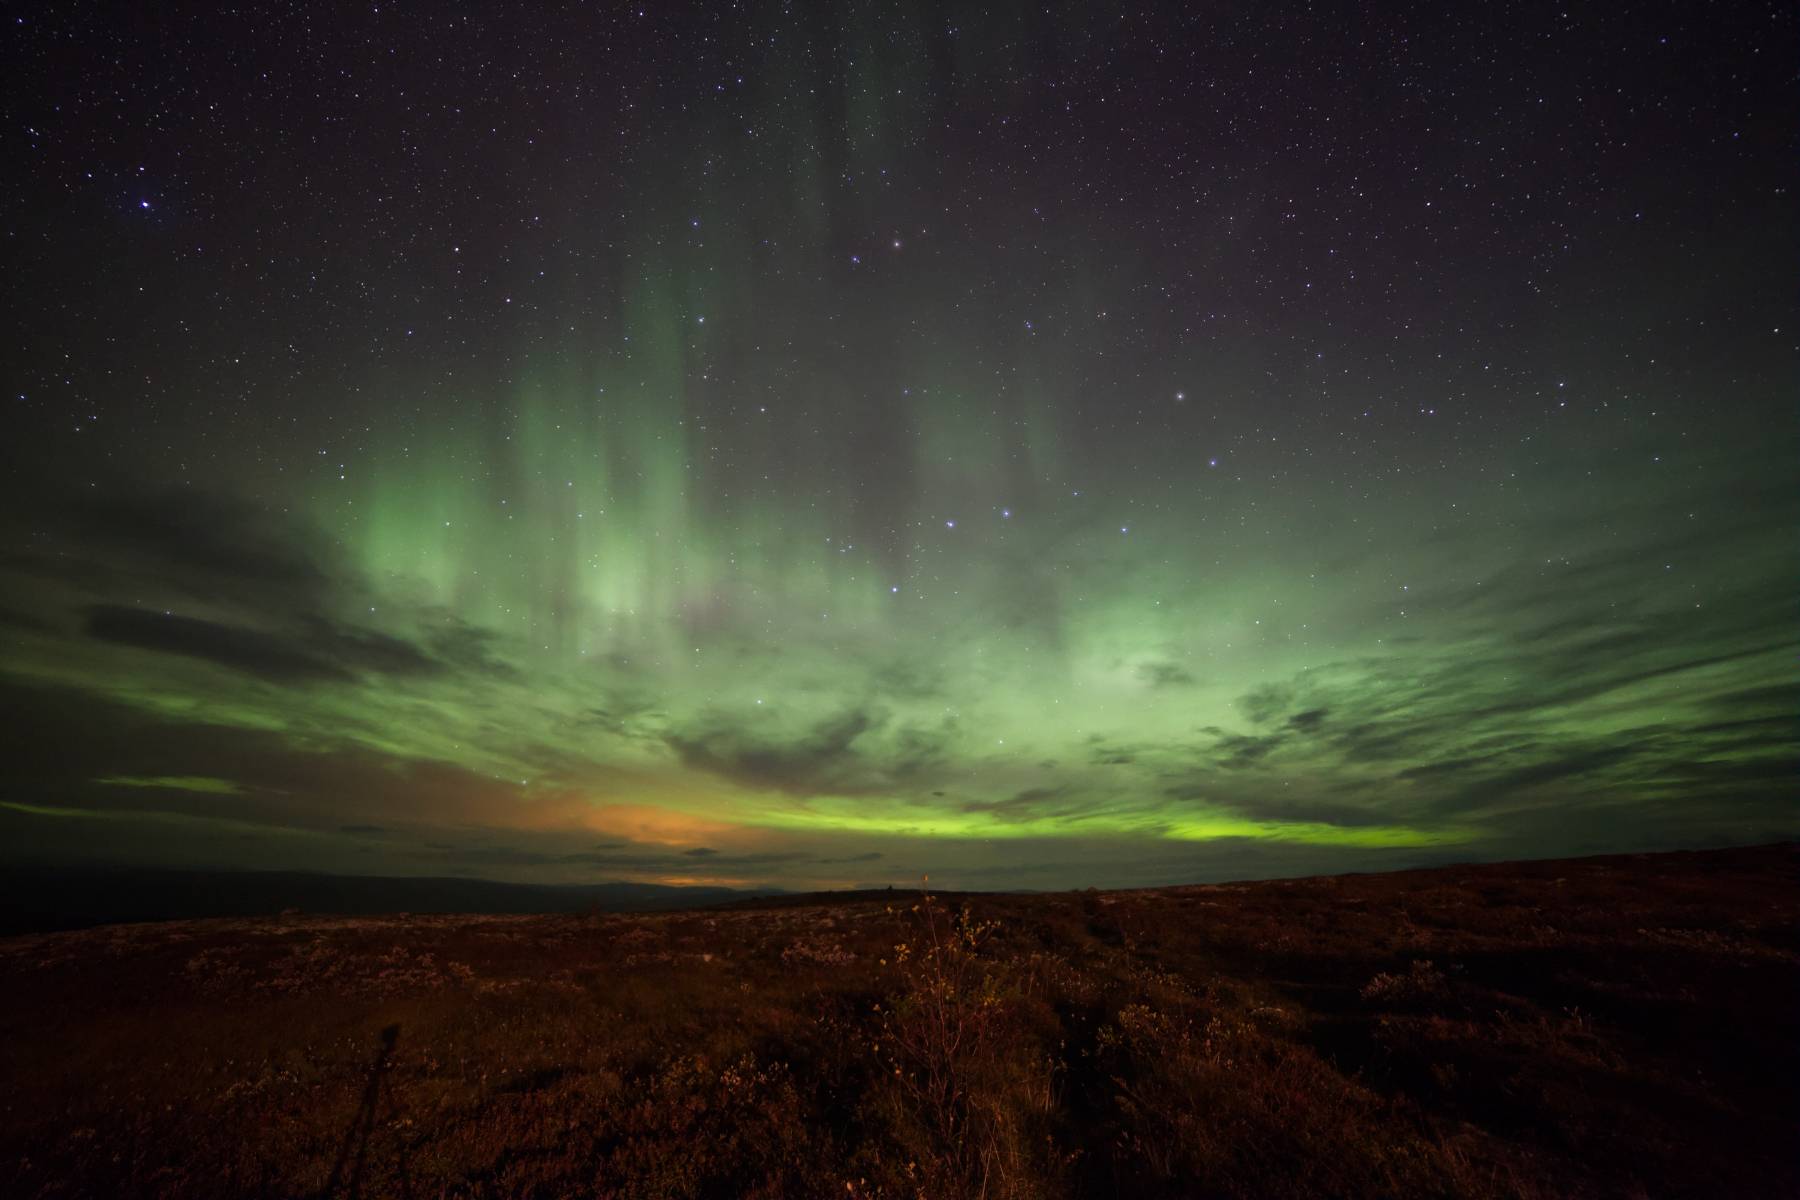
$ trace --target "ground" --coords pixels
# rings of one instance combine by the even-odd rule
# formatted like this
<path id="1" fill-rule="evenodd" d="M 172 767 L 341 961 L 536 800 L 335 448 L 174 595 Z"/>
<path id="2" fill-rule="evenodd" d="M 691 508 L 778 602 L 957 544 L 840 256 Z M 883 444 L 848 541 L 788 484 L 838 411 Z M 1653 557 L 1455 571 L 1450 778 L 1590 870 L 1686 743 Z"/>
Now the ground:
<path id="1" fill-rule="evenodd" d="M 119 926 L 0 940 L 0 1193 L 8 1196 L 929 1197 L 1343 1196 L 1616 1197 L 1799 1195 L 1800 851 L 1792 845 L 1125 892 L 927 898 L 911 890 L 659 915 L 282 917 Z"/>

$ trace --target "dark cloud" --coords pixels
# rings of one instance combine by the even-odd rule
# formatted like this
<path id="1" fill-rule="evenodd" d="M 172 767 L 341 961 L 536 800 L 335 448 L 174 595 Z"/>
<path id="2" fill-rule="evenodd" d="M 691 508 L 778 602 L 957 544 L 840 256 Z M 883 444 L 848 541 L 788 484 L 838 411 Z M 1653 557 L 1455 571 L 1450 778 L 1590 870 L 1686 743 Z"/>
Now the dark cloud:
<path id="1" fill-rule="evenodd" d="M 1545 785 L 1595 773 L 1631 758 L 1637 749 L 1630 745 L 1609 745 L 1576 750 L 1499 773 L 1479 780 L 1440 798 L 1435 806 L 1440 810 L 1459 813 L 1479 809 L 1498 800 L 1509 798 L 1522 791 L 1538 789 Z"/>
<path id="2" fill-rule="evenodd" d="M 578 867 L 578 874 L 593 872 L 630 875 L 663 873 L 682 874 L 693 870 L 697 860 L 702 860 L 711 871 L 756 873 L 808 860 L 798 851 L 735 854 L 705 846 L 676 851 L 660 845 L 620 843 L 608 849 L 568 852 L 557 849 L 555 837 L 540 837 L 527 840 L 528 835 L 514 835 L 502 840 L 455 843 L 423 844 L 421 856 L 438 863 L 450 863 L 462 868 L 550 869 L 560 876 Z"/>
<path id="3" fill-rule="evenodd" d="M 893 723 L 873 709 L 856 707 L 821 720 L 796 737 L 752 736 L 740 723 L 724 717 L 711 718 L 695 730 L 664 731 L 662 738 L 684 764 L 746 785 L 798 795 L 886 793 L 914 787 L 943 760 L 956 726 L 948 717 L 939 727 Z"/>
<path id="4" fill-rule="evenodd" d="M 869 673 L 869 682 L 877 695 L 916 700 L 933 698 L 945 694 L 941 672 L 923 663 L 905 660 L 890 660 L 873 668 Z"/>
<path id="5" fill-rule="evenodd" d="M 665 740 L 686 765 L 756 786 L 801 795 L 830 790 L 855 773 L 858 763 L 850 748 L 854 742 L 876 724 L 877 718 L 865 709 L 851 709 L 816 724 L 805 735 L 786 741 L 753 739 L 735 727 L 722 724 L 695 734 L 670 733 Z"/>
<path id="6" fill-rule="evenodd" d="M 458 670 L 498 677 L 517 678 L 517 670 L 497 656 L 498 636 L 492 631 L 473 626 L 452 618 L 446 618 L 424 636 L 425 647 L 433 659 Z"/>
<path id="7" fill-rule="evenodd" d="M 505 844 L 501 845 L 451 845 L 431 848 L 440 852 L 434 856 L 451 860 L 453 870 L 466 871 L 482 868 L 548 867 L 560 863 L 584 863 L 592 861 L 595 856 L 583 854 L 560 855 L 550 851 Z"/>
<path id="8" fill-rule="evenodd" d="M 367 585 L 318 530 L 287 514 L 263 508 L 219 492 L 117 489 L 98 496 L 78 495 L 49 510 L 60 540 L 55 554 L 26 549 L 6 555 L 5 570 L 38 582 L 20 593 L 39 598 L 39 611 L 15 613 L 11 624 L 43 633 L 59 633 L 60 603 L 82 633 L 99 641 L 202 660 L 272 682 L 295 684 L 351 680 L 361 675 L 424 676 L 452 671 L 499 676 L 511 671 L 495 652 L 496 636 L 443 614 L 414 614 L 428 627 L 417 639 L 363 626 L 340 615 L 367 609 Z M 131 605 L 111 598 L 132 595 Z"/>
<path id="9" fill-rule="evenodd" d="M 1238 703 L 1247 718 L 1254 723 L 1261 724 L 1272 720 L 1293 703 L 1296 690 L 1290 684 L 1270 683 L 1258 687 L 1240 697 Z"/>
<path id="10" fill-rule="evenodd" d="M 106 642 L 199 659 L 278 683 L 302 683 L 328 680 L 347 681 L 355 677 L 347 668 L 311 653 L 286 638 L 256 630 L 172 614 L 97 604 L 86 611 L 85 632 L 91 637 Z"/>
<path id="11" fill-rule="evenodd" d="M 662 728 L 668 716 L 655 696 L 627 688 L 612 688 L 607 691 L 604 705 L 582 709 L 571 719 L 574 724 L 585 726 L 590 725 L 624 739 L 662 741 Z"/>
<path id="12" fill-rule="evenodd" d="M 1165 661 L 1141 663 L 1137 671 L 1138 677 L 1153 687 L 1186 687 L 1196 684 L 1195 677 L 1184 667 L 1177 663 Z"/>
<path id="13" fill-rule="evenodd" d="M 1204 802 L 1254 821 L 1320 824 L 1349 828 L 1368 827 L 1392 823 L 1395 815 L 1376 806 L 1362 806 L 1283 794 L 1247 793 L 1239 779 L 1200 775 L 1188 781 L 1165 789 L 1165 794 L 1176 800 Z"/>
<path id="14" fill-rule="evenodd" d="M 220 599 L 303 607 L 320 606 L 339 585 L 341 576 L 327 542 L 317 531 L 282 513 L 249 504 L 231 496 L 188 489 L 114 490 L 98 497 L 76 496 L 68 510 L 68 523 L 76 542 L 104 555 L 109 564 L 142 571 L 155 579 L 214 602 Z"/>
<path id="15" fill-rule="evenodd" d="M 1289 717 L 1287 724 L 1293 729 L 1302 733 L 1310 733 L 1315 732 L 1323 725 L 1329 711 L 1322 708 L 1313 708 L 1296 713 Z"/>
<path id="16" fill-rule="evenodd" d="M 388 834 L 389 830 L 384 826 L 365 824 L 346 824 L 339 826 L 339 832 L 348 835 L 366 835 L 371 836 Z"/>
<path id="17" fill-rule="evenodd" d="M 1185 760 L 1189 753 L 1189 747 L 1173 747 L 1140 742 L 1120 742 L 1095 734 L 1085 739 L 1083 744 L 1087 747 L 1086 762 L 1096 766 L 1128 766 L 1153 763 L 1174 752 L 1175 757 Z M 1200 731 L 1209 736 L 1220 733 L 1216 726 Z"/>
<path id="18" fill-rule="evenodd" d="M 349 681 L 364 672 L 393 675 L 428 675 L 442 670 L 441 665 L 410 643 L 381 633 L 337 627 L 321 619 L 310 619 L 294 632 L 278 633 L 171 613 L 97 604 L 87 609 L 84 630 L 89 636 L 105 642 L 199 659 L 278 683 Z"/>
<path id="19" fill-rule="evenodd" d="M 355 746 L 295 742 L 278 731 L 228 726 L 141 709 L 77 689 L 26 685 L 0 678 L 0 725 L 15 736 L 9 751 L 8 778 L 13 787 L 46 803 L 104 812 L 161 811 L 196 817 L 337 834 L 343 826 L 379 826 L 393 833 L 437 822 L 465 822 L 506 811 L 515 793 L 510 785 L 451 765 L 418 759 L 400 760 Z M 163 787 L 118 787 L 97 780 L 96 761 L 105 761 L 104 778 L 171 779 L 205 776 L 236 785 L 231 793 Z"/>
<path id="20" fill-rule="evenodd" d="M 343 618 L 366 611 L 374 602 L 369 581 L 348 561 L 339 544 L 316 526 L 292 514 L 227 493 L 181 488 L 138 488 L 116 483 L 107 492 L 43 497 L 44 519 L 57 533 L 54 554 L 36 550 L 29 543 L 4 555 L 6 571 L 68 585 L 81 607 L 126 608 L 187 613 L 201 608 L 205 619 L 254 631 L 281 630 L 281 636 L 325 650 L 321 658 L 361 661 L 370 670 L 391 674 L 445 667 L 474 673 L 505 674 L 513 669 L 497 654 L 499 636 L 442 611 L 413 611 L 422 631 L 413 641 L 359 628 Z M 19 616 L 48 631 L 58 628 L 41 611 Z M 306 665 L 278 661 L 275 671 L 313 674 Z M 134 605 L 117 604 L 120 594 L 134 597 Z M 99 604 L 80 604 L 83 595 L 101 600 Z"/>
<path id="21" fill-rule="evenodd" d="M 960 807 L 963 812 L 985 814 L 1007 822 L 1024 822 L 1045 819 L 1075 819 L 1101 811 L 1116 811 L 1112 806 L 1099 804 L 1090 797 L 1082 796 L 1069 787 L 1035 787 L 1024 789 L 999 800 L 965 802 Z"/>
<path id="22" fill-rule="evenodd" d="M 1283 735 L 1259 736 L 1220 733 L 1213 747 L 1213 762 L 1220 767 L 1233 770 L 1240 770 L 1257 766 L 1283 743 Z"/>
<path id="23" fill-rule="evenodd" d="M 1791 683 L 1778 684 L 1726 690 L 1707 699 L 1705 708 L 1715 722 L 1703 727 L 1710 730 L 1748 722 L 1776 721 L 1800 717 L 1800 706 L 1795 703 L 1800 691 Z"/>
<path id="24" fill-rule="evenodd" d="M 40 634 L 52 634 L 60 632 L 54 624 L 38 617 L 8 609 L 0 608 L 0 626 Z"/>
<path id="25" fill-rule="evenodd" d="M 1483 772 L 1496 764 L 1503 763 L 1521 754 L 1529 754 L 1535 747 L 1529 743 L 1516 744 L 1506 750 L 1437 760 L 1406 768 L 1397 772 L 1396 779 L 1440 786 L 1443 780 L 1469 776 Z"/>
<path id="26" fill-rule="evenodd" d="M 346 668 L 388 675 L 431 675 L 445 670 L 443 664 L 409 641 L 383 633 L 343 627 L 318 618 L 309 618 L 303 624 L 300 635 L 305 645 L 314 653 L 334 660 Z"/>

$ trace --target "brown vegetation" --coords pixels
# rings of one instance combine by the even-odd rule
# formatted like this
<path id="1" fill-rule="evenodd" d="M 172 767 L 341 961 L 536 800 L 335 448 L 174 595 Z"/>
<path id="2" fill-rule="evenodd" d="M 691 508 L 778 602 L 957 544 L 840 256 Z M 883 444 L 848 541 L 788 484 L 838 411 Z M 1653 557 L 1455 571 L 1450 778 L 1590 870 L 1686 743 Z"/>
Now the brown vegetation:
<path id="1" fill-rule="evenodd" d="M 9 1196 L 927 1197 L 1148 1196 L 1744 1197 L 1800 1194 L 1793 1152 L 1800 1022 L 1800 900 L 1793 846 L 1097 894 L 878 898 L 642 916 L 281 918 L 127 926 L 0 940 L 0 1193 Z"/>

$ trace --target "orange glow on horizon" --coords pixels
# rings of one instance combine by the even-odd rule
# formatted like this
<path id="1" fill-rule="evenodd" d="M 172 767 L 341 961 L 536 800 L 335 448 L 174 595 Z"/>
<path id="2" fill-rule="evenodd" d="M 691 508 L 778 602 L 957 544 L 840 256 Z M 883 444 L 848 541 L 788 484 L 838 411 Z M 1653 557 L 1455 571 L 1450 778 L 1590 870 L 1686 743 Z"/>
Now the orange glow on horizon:
<path id="1" fill-rule="evenodd" d="M 588 809 L 582 816 L 581 825 L 597 833 L 642 843 L 686 847 L 722 841 L 741 845 L 751 832 L 743 826 L 652 806 L 613 804 Z"/>

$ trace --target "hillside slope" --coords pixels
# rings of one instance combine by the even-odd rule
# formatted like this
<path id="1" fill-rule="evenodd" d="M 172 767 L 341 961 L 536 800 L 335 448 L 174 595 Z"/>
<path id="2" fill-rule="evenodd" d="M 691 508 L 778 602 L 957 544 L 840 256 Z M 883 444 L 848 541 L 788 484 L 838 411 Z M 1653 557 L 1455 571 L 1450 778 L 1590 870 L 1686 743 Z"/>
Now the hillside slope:
<path id="1" fill-rule="evenodd" d="M 971 897 L 957 904 L 919 898 L 646 915 L 228 919 L 117 927 L 0 939 L 0 1194 L 11 1196 L 1400 1196 L 1778 1196 L 1800 1194 L 1792 1144 L 1800 1063 L 1800 896 L 1793 845 L 1133 892 Z"/>

